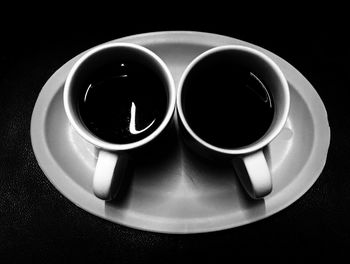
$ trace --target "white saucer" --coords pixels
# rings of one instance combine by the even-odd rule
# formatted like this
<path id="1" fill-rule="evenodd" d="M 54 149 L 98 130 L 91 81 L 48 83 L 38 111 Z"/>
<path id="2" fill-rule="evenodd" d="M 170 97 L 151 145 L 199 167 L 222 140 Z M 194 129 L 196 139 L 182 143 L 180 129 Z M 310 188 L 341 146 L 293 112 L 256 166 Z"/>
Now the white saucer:
<path id="1" fill-rule="evenodd" d="M 168 233 L 196 233 L 227 229 L 253 222 L 271 215 L 285 208 L 304 194 L 318 178 L 325 164 L 330 140 L 330 131 L 325 108 L 320 98 L 309 82 L 292 66 L 279 57 L 268 51 L 252 44 L 232 38 L 219 35 L 196 32 L 157 32 L 126 37 L 114 41 L 136 43 L 151 49 L 163 59 L 170 69 L 177 83 L 187 64 L 200 53 L 215 46 L 231 44 L 238 44 L 256 48 L 271 57 L 281 68 L 289 83 L 291 95 L 291 107 L 289 117 L 285 128 L 266 150 L 273 179 L 273 192 L 263 200 L 257 202 L 250 199 L 242 189 L 231 167 L 221 166 L 202 161 L 181 146 L 177 137 L 166 153 L 155 153 L 153 161 L 135 167 L 133 175 L 125 185 L 122 194 L 113 202 L 105 202 L 95 197 L 92 191 L 92 178 L 96 160 L 96 149 L 77 135 L 68 122 L 63 108 L 62 95 L 63 85 L 67 74 L 73 64 L 82 54 L 69 61 L 53 74 L 44 86 L 39 96 L 34 109 L 31 122 L 31 137 L 33 149 L 39 164 L 49 180 L 61 193 L 78 206 L 95 215 L 116 223 L 139 229 Z"/>

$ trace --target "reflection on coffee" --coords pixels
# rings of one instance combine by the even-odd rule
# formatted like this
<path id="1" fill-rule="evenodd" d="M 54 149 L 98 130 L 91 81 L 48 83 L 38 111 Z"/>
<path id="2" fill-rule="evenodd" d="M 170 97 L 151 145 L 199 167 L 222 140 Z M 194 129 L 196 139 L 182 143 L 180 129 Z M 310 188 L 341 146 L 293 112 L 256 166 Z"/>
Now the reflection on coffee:
<path id="1" fill-rule="evenodd" d="M 229 149 L 243 147 L 255 142 L 263 136 L 269 128 L 272 122 L 274 114 L 274 103 L 267 86 L 264 84 L 264 80 L 259 77 L 259 74 L 246 67 L 237 64 L 234 60 L 225 58 L 225 54 L 208 57 L 199 62 L 191 71 L 184 82 L 182 100 L 183 112 L 188 123 L 194 132 L 201 138 L 210 144 L 223 148 Z"/>
<path id="2" fill-rule="evenodd" d="M 167 104 L 167 96 L 163 81 L 153 70 L 137 62 L 119 61 L 105 66 L 98 70 L 83 83 L 80 92 L 78 105 L 81 118 L 88 129 L 94 134 L 101 139 L 111 143 L 122 144 L 136 142 L 149 135 L 159 126 L 165 116 Z"/>

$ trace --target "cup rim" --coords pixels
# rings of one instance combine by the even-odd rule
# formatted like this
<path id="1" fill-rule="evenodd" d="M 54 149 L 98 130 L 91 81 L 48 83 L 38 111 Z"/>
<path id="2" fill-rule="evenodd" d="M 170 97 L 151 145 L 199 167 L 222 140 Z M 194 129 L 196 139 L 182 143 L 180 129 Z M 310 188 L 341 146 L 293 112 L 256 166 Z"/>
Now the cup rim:
<path id="1" fill-rule="evenodd" d="M 105 43 L 92 48 L 82 55 L 74 64 L 68 74 L 64 85 L 63 98 L 64 108 L 67 116 L 71 124 L 78 133 L 81 136 L 86 140 L 96 146 L 96 147 L 111 151 L 121 151 L 133 149 L 143 146 L 155 138 L 163 131 L 170 121 L 175 110 L 176 102 L 176 95 L 175 84 L 171 73 L 164 61 L 160 57 L 150 50 L 142 46 L 136 44 L 123 42 L 116 43 Z M 105 49 L 118 48 L 116 47 L 121 47 L 138 50 L 151 58 L 159 65 L 166 82 L 166 88 L 168 91 L 168 107 L 164 118 L 160 125 L 151 134 L 140 140 L 132 143 L 122 144 L 111 143 L 99 138 L 78 122 L 76 120 L 69 98 L 72 89 L 71 85 L 77 71 L 84 63 L 87 59 Z"/>
<path id="2" fill-rule="evenodd" d="M 213 151 L 224 154 L 235 155 L 250 153 L 261 149 L 271 142 L 279 133 L 284 126 L 288 116 L 290 105 L 290 96 L 288 83 L 282 71 L 276 63 L 269 57 L 263 53 L 255 49 L 246 46 L 238 45 L 225 45 L 212 48 L 202 53 L 192 60 L 183 73 L 180 79 L 178 87 L 176 104 L 178 114 L 183 125 L 189 134 L 200 144 Z M 247 52 L 259 57 L 265 61 L 275 72 L 282 85 L 281 86 L 286 102 L 282 110 L 282 117 L 279 123 L 275 124 L 274 128 L 258 140 L 248 145 L 237 148 L 230 149 L 218 147 L 204 140 L 193 131 L 187 121 L 182 108 L 182 101 L 181 97 L 184 83 L 186 78 L 194 66 L 200 61 L 211 54 L 228 50 L 238 50 Z"/>

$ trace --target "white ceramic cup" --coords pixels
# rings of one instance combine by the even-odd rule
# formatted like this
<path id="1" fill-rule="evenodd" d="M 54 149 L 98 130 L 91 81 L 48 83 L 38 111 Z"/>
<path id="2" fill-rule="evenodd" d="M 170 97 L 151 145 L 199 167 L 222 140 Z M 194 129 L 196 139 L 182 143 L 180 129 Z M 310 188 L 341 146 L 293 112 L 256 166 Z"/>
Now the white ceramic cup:
<path id="1" fill-rule="evenodd" d="M 263 150 L 281 131 L 287 119 L 290 103 L 290 97 L 288 84 L 281 70 L 271 58 L 259 51 L 248 47 L 236 45 L 227 45 L 213 48 L 201 54 L 192 61 L 185 70 L 179 82 L 179 88 L 177 92 L 177 109 L 181 127 L 184 132 L 184 137 L 187 144 L 201 154 L 215 158 L 222 157 L 226 158 L 233 163 L 234 168 L 240 179 L 243 186 L 252 198 L 261 198 L 269 194 L 272 190 L 272 180 L 270 171 Z M 186 114 L 183 110 L 183 96 L 185 96 L 184 89 L 192 89 L 188 86 L 185 88 L 184 83 L 194 67 L 209 56 L 215 56 L 219 54 L 224 55 L 226 59 L 234 60 L 240 65 L 248 67 L 261 76 L 264 80 L 269 89 L 270 93 L 273 98 L 275 112 L 270 127 L 261 138 L 243 147 L 228 149 L 216 146 L 207 142 L 197 135 L 192 129 L 186 118 Z M 200 100 L 200 94 L 198 94 L 198 100 Z M 195 107 L 195 101 L 192 106 Z"/>
<path id="2" fill-rule="evenodd" d="M 123 176 L 123 169 L 125 168 L 130 153 L 135 151 L 154 140 L 167 127 L 171 120 L 175 109 L 176 94 L 174 82 L 171 74 L 165 63 L 155 54 L 146 48 L 138 45 L 127 43 L 106 43 L 98 46 L 87 51 L 73 66 L 66 79 L 63 96 L 64 106 L 67 116 L 71 124 L 80 136 L 95 146 L 98 150 L 98 157 L 93 178 L 93 190 L 95 195 L 101 199 L 106 200 L 111 200 L 117 193 L 120 187 Z M 135 60 L 146 65 L 156 73 L 163 81 L 167 96 L 167 110 L 161 123 L 152 133 L 138 141 L 125 144 L 115 144 L 101 139 L 92 133 L 84 124 L 80 117 L 77 102 L 78 90 L 82 88 L 79 85 L 79 81 L 85 78 L 89 78 L 89 75 L 100 68 L 108 62 L 114 59 L 119 59 L 122 55 L 124 59 Z M 139 89 L 148 89 L 143 86 Z"/>

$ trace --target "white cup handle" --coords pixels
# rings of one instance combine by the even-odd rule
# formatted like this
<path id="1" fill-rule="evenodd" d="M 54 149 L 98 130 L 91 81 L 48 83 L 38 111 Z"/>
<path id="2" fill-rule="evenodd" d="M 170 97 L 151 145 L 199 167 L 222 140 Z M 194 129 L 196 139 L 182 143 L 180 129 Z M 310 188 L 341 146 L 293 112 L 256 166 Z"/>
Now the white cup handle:
<path id="1" fill-rule="evenodd" d="M 121 168 L 125 168 L 125 164 L 127 160 L 119 154 L 114 153 L 102 150 L 99 151 L 99 152 L 96 166 L 93 179 L 93 191 L 96 196 L 101 199 L 106 200 L 112 200 L 119 190 L 121 185 L 124 174 L 124 170 L 120 170 Z"/>
<path id="2" fill-rule="evenodd" d="M 262 198 L 267 195 L 272 191 L 272 180 L 271 175 L 266 159 L 262 150 L 260 150 L 253 153 L 237 157 L 233 159 L 234 168 L 243 186 L 247 192 L 252 198 L 257 199 Z"/>

